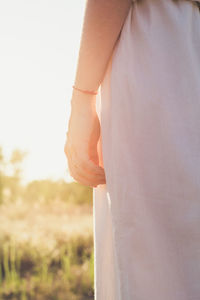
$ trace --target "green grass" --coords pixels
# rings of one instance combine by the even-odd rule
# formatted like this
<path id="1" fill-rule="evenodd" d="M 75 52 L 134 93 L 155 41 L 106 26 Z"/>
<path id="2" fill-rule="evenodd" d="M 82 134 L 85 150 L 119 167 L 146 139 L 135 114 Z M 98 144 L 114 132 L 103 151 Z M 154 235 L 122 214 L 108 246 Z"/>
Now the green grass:
<path id="1" fill-rule="evenodd" d="M 93 299 L 94 295 L 93 286 L 93 244 L 92 237 L 87 238 L 77 237 L 67 242 L 67 245 L 63 245 L 56 249 L 58 254 L 54 255 L 50 253 L 48 255 L 44 255 L 35 249 L 31 248 L 17 248 L 13 242 L 11 241 L 4 242 L 1 248 L 0 257 L 0 268 L 1 272 L 0 277 L 0 299 L 11 299 L 22 300 L 33 299 L 37 300 L 42 299 L 56 300 L 67 299 L 71 300 L 74 299 L 86 300 Z"/>
<path id="2" fill-rule="evenodd" d="M 9 203 L 0 206 L 0 214 L 1 218 L 0 229 L 0 300 L 86 300 L 90 300 L 94 299 L 94 262 L 91 206 L 69 205 L 57 201 L 51 204 L 39 204 L 35 205 L 28 203 Z"/>

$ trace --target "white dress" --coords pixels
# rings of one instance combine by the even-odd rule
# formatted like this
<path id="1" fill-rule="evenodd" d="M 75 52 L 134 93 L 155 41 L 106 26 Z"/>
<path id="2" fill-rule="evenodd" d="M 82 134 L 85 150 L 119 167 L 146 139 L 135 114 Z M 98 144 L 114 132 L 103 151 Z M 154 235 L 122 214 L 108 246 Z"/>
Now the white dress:
<path id="1" fill-rule="evenodd" d="M 99 142 L 100 161 L 106 172 L 106 184 L 93 189 L 93 203 L 95 271 L 95 300 L 200 300 L 200 294 L 200 10 L 194 3 L 184 0 L 141 0 L 132 4 L 118 40 L 101 86 L 101 92 L 98 98 L 97 108 L 101 124 L 101 138 Z"/>

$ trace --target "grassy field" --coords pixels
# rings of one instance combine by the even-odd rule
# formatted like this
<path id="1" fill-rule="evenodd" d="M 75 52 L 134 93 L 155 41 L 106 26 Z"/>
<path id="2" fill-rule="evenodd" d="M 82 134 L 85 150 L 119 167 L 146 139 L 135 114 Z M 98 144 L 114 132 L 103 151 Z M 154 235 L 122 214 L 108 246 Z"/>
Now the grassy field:
<path id="1" fill-rule="evenodd" d="M 49 202 L 41 201 L 22 201 L 19 197 L 18 201 L 2 203 L 0 207 L 0 299 L 25 300 L 86 300 L 94 299 L 94 264 L 92 214 L 92 203 L 78 204 L 70 202 L 65 202 L 58 199 Z"/>

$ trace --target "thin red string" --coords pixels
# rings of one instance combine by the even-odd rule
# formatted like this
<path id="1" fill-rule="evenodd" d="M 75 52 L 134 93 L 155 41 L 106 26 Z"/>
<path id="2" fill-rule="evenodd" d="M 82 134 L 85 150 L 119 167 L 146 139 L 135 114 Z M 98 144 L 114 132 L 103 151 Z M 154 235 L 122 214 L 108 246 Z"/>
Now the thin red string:
<path id="1" fill-rule="evenodd" d="M 99 92 L 95 91 L 83 90 L 78 88 L 73 85 L 72 87 L 77 90 L 83 93 L 95 95 L 99 94 L 97 93 Z"/>

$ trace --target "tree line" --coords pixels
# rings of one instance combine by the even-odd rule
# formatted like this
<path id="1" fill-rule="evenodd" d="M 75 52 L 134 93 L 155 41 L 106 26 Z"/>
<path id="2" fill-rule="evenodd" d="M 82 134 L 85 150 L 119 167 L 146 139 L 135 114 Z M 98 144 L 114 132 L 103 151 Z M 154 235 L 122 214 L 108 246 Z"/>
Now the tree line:
<path id="1" fill-rule="evenodd" d="M 27 154 L 27 153 L 19 149 L 14 149 L 8 159 L 5 158 L 4 152 L 2 147 L 0 145 L 0 204 L 7 201 L 18 201 L 16 200 L 25 201 L 35 201 L 48 203 L 50 201 L 59 200 L 73 203 L 74 204 L 92 204 L 92 188 L 82 185 L 76 182 L 66 182 L 64 179 L 56 180 L 45 179 L 41 180 L 34 180 L 28 183 L 24 186 L 22 183 L 22 173 L 23 171 L 22 164 Z"/>

